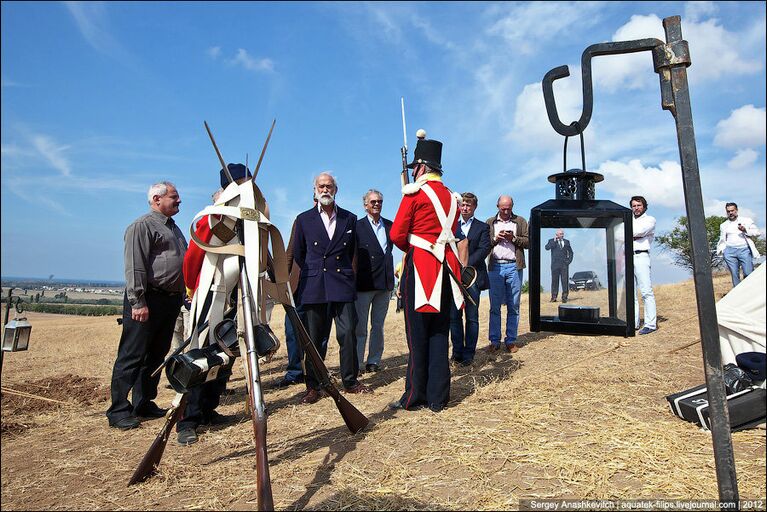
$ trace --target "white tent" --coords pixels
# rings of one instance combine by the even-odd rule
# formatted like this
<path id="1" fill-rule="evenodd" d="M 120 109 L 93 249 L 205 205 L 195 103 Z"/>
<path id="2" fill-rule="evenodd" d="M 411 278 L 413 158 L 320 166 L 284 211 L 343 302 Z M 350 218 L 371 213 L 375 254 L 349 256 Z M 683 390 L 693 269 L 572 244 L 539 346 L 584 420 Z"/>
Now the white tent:
<path id="1" fill-rule="evenodd" d="M 766 281 L 767 265 L 762 264 L 716 304 L 722 357 L 722 364 L 736 364 L 736 355 L 745 352 L 765 352 L 766 338 L 766 330 L 765 317 L 767 296 Z"/>

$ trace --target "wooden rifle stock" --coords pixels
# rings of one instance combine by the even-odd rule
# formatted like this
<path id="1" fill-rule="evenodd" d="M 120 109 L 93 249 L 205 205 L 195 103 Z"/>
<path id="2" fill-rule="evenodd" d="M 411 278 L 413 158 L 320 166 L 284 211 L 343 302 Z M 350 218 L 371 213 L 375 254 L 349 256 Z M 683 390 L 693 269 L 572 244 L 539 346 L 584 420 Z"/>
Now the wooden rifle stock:
<path id="1" fill-rule="evenodd" d="M 160 462 L 169 437 L 174 427 L 185 409 L 186 403 L 186 394 L 184 394 L 181 399 L 178 405 L 170 410 L 167 415 L 167 419 L 162 429 L 155 439 L 135 470 L 128 484 L 130 486 L 144 481 L 154 475 Z"/>
<path id="2" fill-rule="evenodd" d="M 309 358 L 321 387 L 328 395 L 332 397 L 349 430 L 356 434 L 365 428 L 369 422 L 368 418 L 344 397 L 340 393 L 331 380 L 327 368 L 319 354 L 294 306 L 283 304 L 285 310 L 293 326 L 295 332 L 305 352 Z"/>

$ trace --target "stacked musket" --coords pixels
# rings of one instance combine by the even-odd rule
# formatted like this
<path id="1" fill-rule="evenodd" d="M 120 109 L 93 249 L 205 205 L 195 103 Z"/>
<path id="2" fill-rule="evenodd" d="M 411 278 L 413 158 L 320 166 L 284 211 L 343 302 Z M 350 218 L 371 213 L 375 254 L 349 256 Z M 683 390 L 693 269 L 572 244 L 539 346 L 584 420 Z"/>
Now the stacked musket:
<path id="1" fill-rule="evenodd" d="M 207 368 L 212 359 L 228 365 L 234 356 L 243 353 L 248 391 L 248 408 L 252 415 L 257 458 L 257 497 L 259 510 L 274 510 L 266 445 L 266 412 L 260 379 L 259 357 L 271 356 L 279 345 L 268 324 L 273 303 L 282 304 L 315 371 L 321 386 L 334 400 L 347 426 L 353 434 L 367 427 L 368 419 L 339 393 L 297 313 L 288 279 L 287 259 L 282 235 L 270 221 L 268 205 L 255 181 L 274 127 L 273 122 L 251 180 L 238 184 L 232 180 L 226 164 L 206 122 L 206 128 L 220 163 L 230 182 L 214 205 L 209 206 L 196 215 L 191 227 L 191 237 L 199 247 L 206 251 L 198 287 L 193 298 L 190 314 L 196 327 L 184 346 L 192 345 L 193 349 L 182 355 L 179 350 L 166 361 L 174 376 L 171 382 L 177 392 L 165 424 L 132 476 L 129 485 L 144 481 L 155 473 L 171 431 L 183 412 L 186 392 L 189 387 L 200 384 L 210 379 L 193 370 L 202 367 Z M 196 237 L 194 226 L 197 219 L 212 215 L 235 235 L 226 240 L 214 236 L 208 244 Z M 234 288 L 238 288 L 240 299 L 238 306 L 236 327 L 226 310 L 228 299 Z M 203 304 L 210 294 L 213 301 L 203 316 Z M 213 326 L 213 336 L 207 336 L 207 326 Z M 239 343 L 239 350 L 235 349 L 235 332 Z M 206 342 L 208 347 L 197 348 Z"/>

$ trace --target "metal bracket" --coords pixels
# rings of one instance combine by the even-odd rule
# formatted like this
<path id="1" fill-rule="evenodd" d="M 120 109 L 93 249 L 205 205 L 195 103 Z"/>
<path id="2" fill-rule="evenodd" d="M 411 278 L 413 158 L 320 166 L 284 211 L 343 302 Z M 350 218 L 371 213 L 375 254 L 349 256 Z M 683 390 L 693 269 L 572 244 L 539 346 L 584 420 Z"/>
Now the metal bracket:
<path id="1" fill-rule="evenodd" d="M 251 208 L 244 207 L 240 207 L 240 213 L 242 220 L 253 221 L 259 221 L 260 217 L 258 210 Z"/>

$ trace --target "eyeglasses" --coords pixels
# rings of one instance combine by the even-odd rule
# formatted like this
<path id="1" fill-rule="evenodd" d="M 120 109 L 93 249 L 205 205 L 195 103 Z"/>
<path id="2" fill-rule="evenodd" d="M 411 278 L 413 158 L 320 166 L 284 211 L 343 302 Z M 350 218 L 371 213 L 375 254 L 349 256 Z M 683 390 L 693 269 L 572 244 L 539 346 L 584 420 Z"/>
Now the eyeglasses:
<path id="1" fill-rule="evenodd" d="M 369 200 L 368 203 L 373 204 L 382 204 L 383 202 L 383 200 Z"/>

